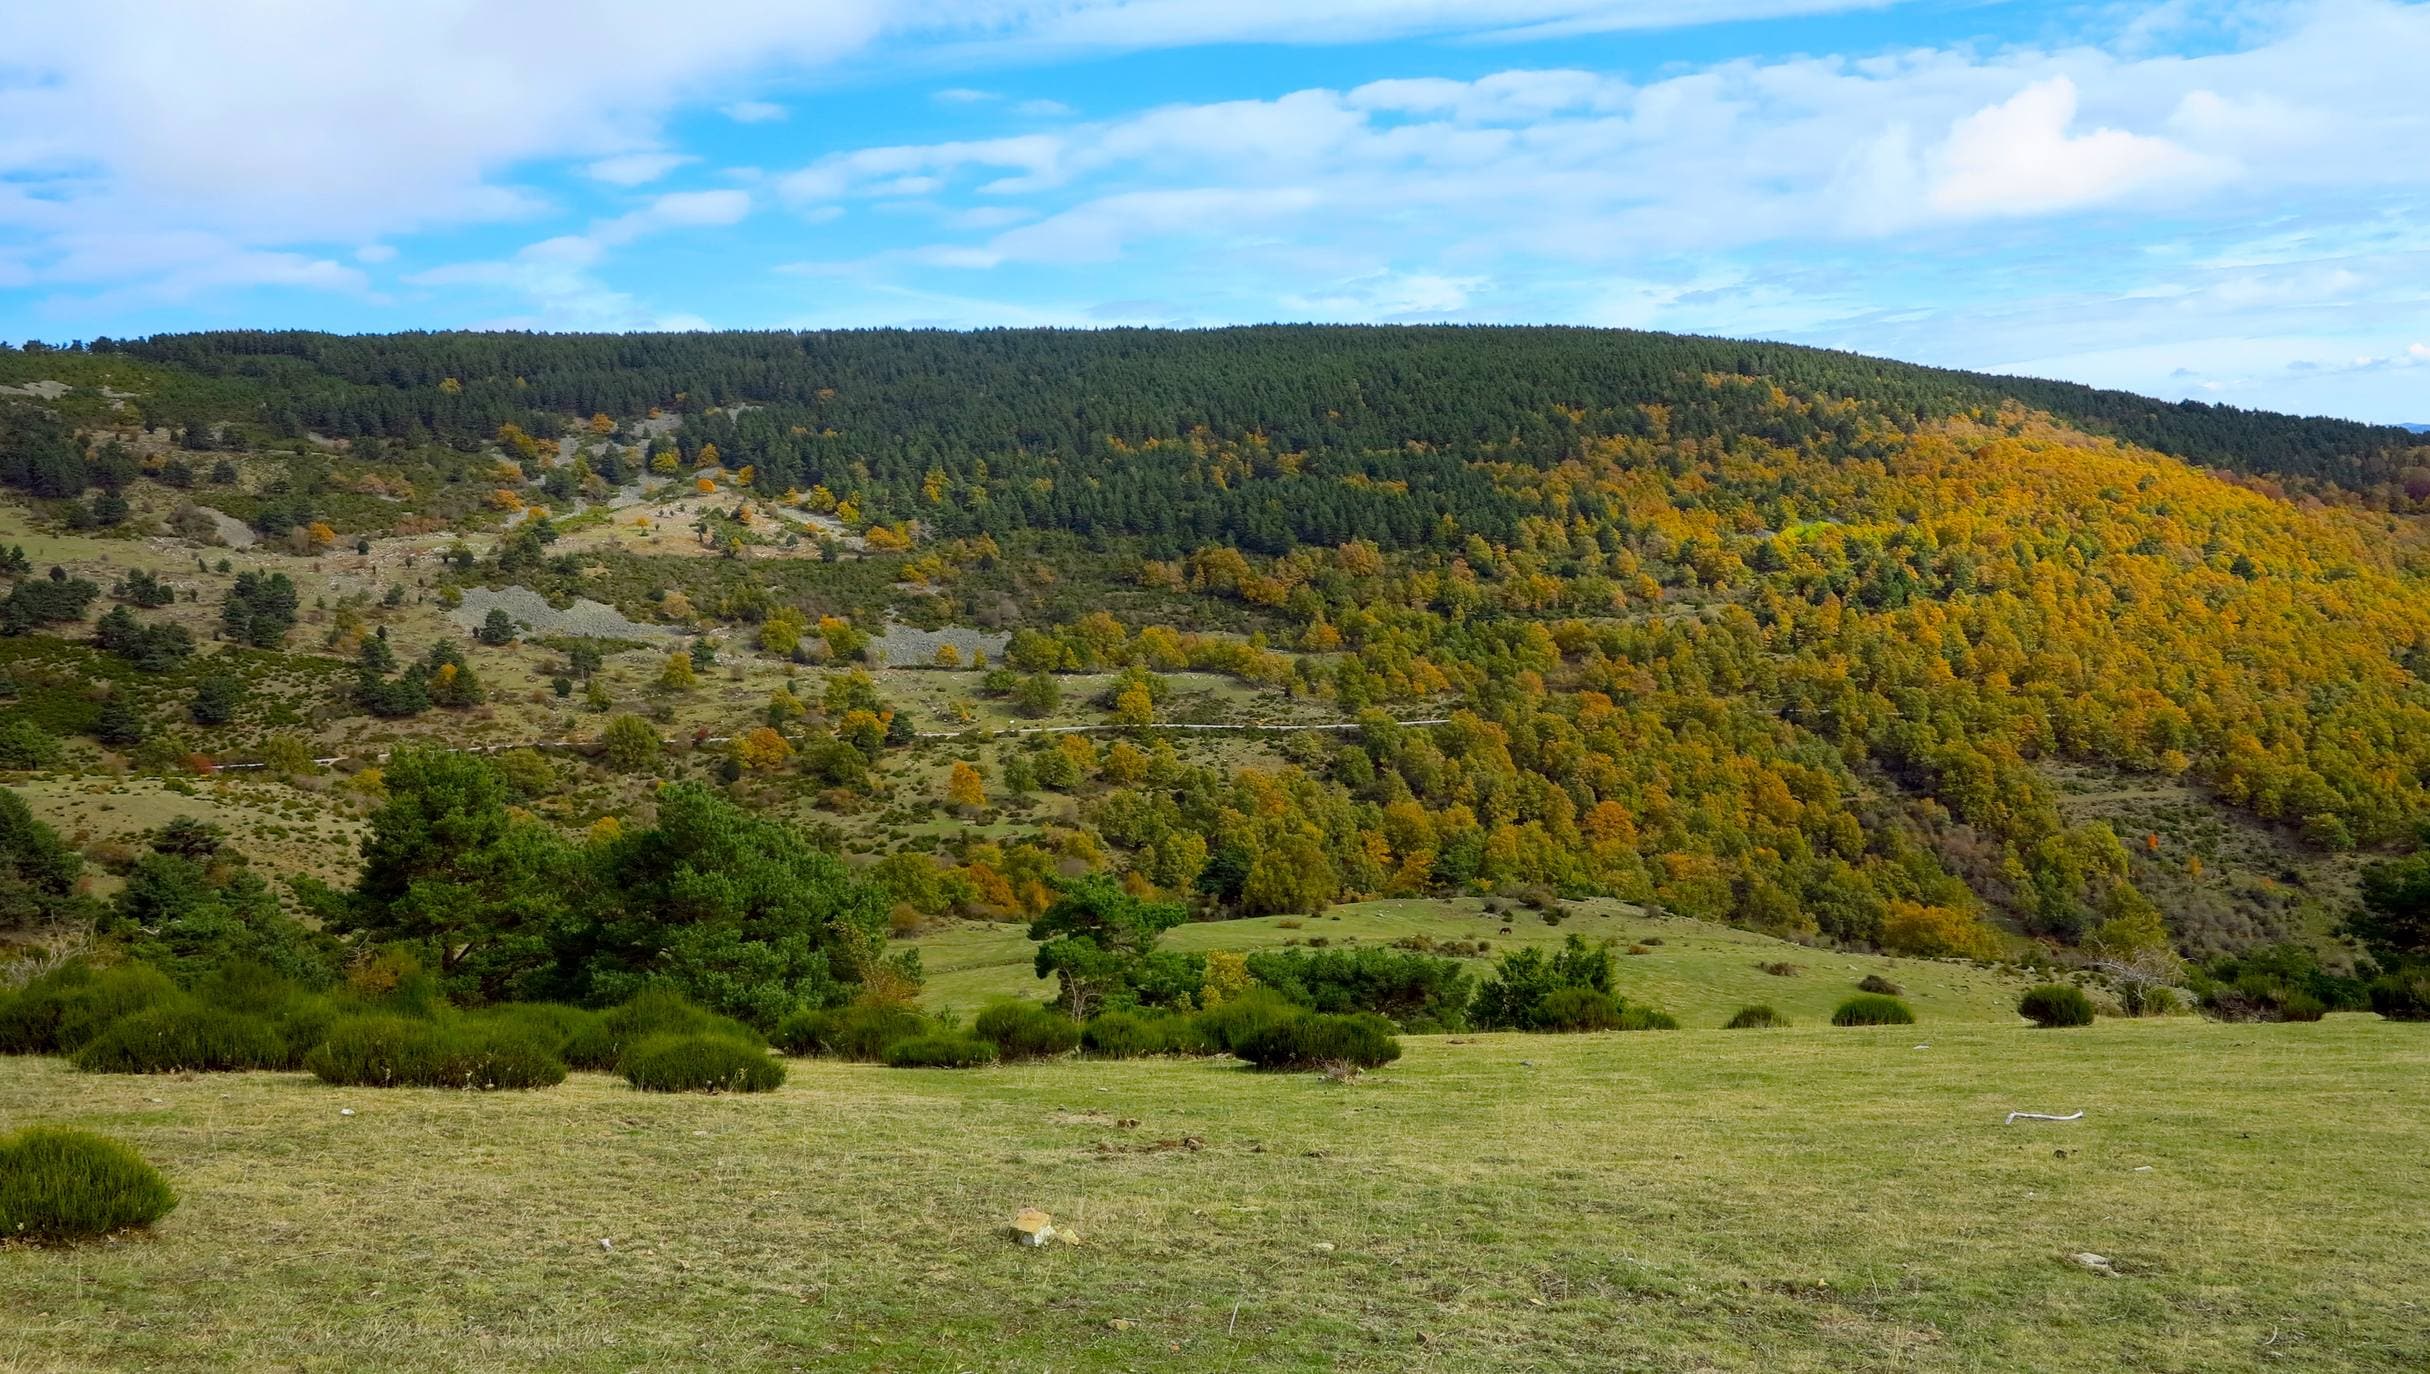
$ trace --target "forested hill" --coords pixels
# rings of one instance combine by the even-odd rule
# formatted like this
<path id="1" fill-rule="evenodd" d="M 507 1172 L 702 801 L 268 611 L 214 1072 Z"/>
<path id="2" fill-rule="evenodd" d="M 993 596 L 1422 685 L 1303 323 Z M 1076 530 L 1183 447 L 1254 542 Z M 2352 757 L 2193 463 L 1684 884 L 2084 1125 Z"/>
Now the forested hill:
<path id="1" fill-rule="evenodd" d="M 2430 466 L 2418 438 L 2404 429 L 2151 398 L 2061 382 L 1966 373 L 1796 346 L 1617 330 L 1546 328 L 1276 326 L 1199 331 L 1101 330 L 727 332 L 653 335 L 206 333 L 89 345 L 231 384 L 206 394 L 279 430 L 486 441 L 507 421 L 541 433 L 547 417 L 760 406 L 773 412 L 722 437 L 780 487 L 847 453 L 870 464 L 880 499 L 915 489 L 932 466 L 960 476 L 971 461 L 1022 454 L 1076 457 L 1203 429 L 1222 439 L 1261 434 L 1275 450 L 1356 471 L 1390 450 L 1394 477 L 1437 490 L 1428 517 L 1483 496 L 1457 487 L 1457 463 L 1490 445 L 1542 462 L 1581 438 L 1646 436 L 1666 420 L 1672 436 L 1750 434 L 1827 451 L 1851 447 L 1862 424 L 1989 416 L 2019 403 L 2076 427 L 2214 467 L 2404 500 L 2406 472 Z M 1731 375 L 1763 379 L 1795 395 L 1851 402 L 1832 414 L 1787 417 L 1709 379 Z M 1442 468 L 1410 473 L 1419 453 L 1436 455 Z M 1041 523 L 1088 513 L 1034 511 Z"/>

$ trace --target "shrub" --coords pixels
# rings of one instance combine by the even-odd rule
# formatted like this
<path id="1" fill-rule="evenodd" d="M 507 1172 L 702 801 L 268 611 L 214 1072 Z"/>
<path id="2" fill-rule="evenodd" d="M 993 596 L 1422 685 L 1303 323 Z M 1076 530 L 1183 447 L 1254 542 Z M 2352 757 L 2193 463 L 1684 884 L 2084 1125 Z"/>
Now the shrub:
<path id="1" fill-rule="evenodd" d="M 190 1003 L 153 1006 L 116 1020 L 74 1054 L 74 1062 L 81 1071 L 128 1074 L 233 1071 L 282 1068 L 291 1062 L 286 1041 L 271 1024 L 257 1016 Z"/>
<path id="2" fill-rule="evenodd" d="M 1898 984 L 1878 974 L 1869 974 L 1857 983 L 1856 987 L 1862 992 L 1894 997 L 1903 995 L 1903 988 Z"/>
<path id="3" fill-rule="evenodd" d="M 1731 1029 L 1786 1028 L 1790 1023 L 1788 1019 L 1769 1005 L 1756 1004 L 1743 1007 L 1726 1022 L 1723 1028 Z"/>
<path id="4" fill-rule="evenodd" d="M 915 1010 L 891 1004 L 861 1003 L 839 1009 L 796 1012 L 779 1023 L 776 1041 L 786 1054 L 831 1057 L 859 1062 L 883 1062 L 891 1044 L 928 1033 L 932 1023 Z"/>
<path id="5" fill-rule="evenodd" d="M 2371 984 L 2369 992 L 2371 1010 L 2390 1020 L 2417 1021 L 2430 1020 L 2430 968 L 2385 974 Z"/>
<path id="6" fill-rule="evenodd" d="M 2045 984 L 2028 989 L 2021 998 L 2017 1009 L 2019 1014 L 2042 1028 L 2064 1028 L 2090 1025 L 2094 1019 L 2094 1009 L 2089 998 L 2080 988 L 2066 984 Z"/>
<path id="7" fill-rule="evenodd" d="M 974 1019 L 971 1032 L 978 1038 L 993 1043 L 1000 1058 L 1006 1062 L 1046 1059 L 1070 1053 L 1078 1044 L 1082 1033 L 1078 1024 L 1059 1013 L 1031 1003 L 1007 1002 L 989 1006 Z"/>
<path id="8" fill-rule="evenodd" d="M 1101 1014 L 1083 1026 L 1081 1040 L 1083 1053 L 1092 1058 L 1119 1059 L 1204 1052 L 1205 1036 L 1191 1018 L 1168 1014 L 1148 1014 L 1130 1011 L 1114 1011 Z"/>
<path id="9" fill-rule="evenodd" d="M 1832 1015 L 1832 1025 L 1842 1027 L 1914 1024 L 1915 1017 L 1906 1004 L 1894 997 L 1883 995 L 1861 995 L 1844 1001 Z"/>
<path id="10" fill-rule="evenodd" d="M 620 1066 L 623 1076 L 638 1090 L 662 1092 L 764 1092 L 780 1086 L 788 1077 L 785 1065 L 756 1044 L 717 1034 L 676 1033 L 651 1035 L 628 1048 Z"/>
<path id="11" fill-rule="evenodd" d="M 1236 1053 L 1244 1040 L 1274 1025 L 1291 1020 L 1303 1014 L 1302 1010 L 1281 996 L 1265 989 L 1259 989 L 1197 1013 L 1190 1019 L 1197 1036 L 1209 1053 Z"/>
<path id="12" fill-rule="evenodd" d="M 829 1053 L 841 1014 L 838 1010 L 804 1008 L 789 1014 L 780 1020 L 771 1037 L 771 1043 L 784 1054 L 791 1056 L 809 1056 Z"/>
<path id="13" fill-rule="evenodd" d="M 511 1019 L 428 1020 L 394 1015 L 355 1016 L 334 1023 L 324 1039 L 305 1058 L 305 1067 L 325 1082 L 345 1086 L 398 1087 L 410 1086 L 484 1090 L 539 1088 L 562 1083 L 567 1071 L 553 1036 L 538 1027 Z"/>
<path id="14" fill-rule="evenodd" d="M 1772 976 L 1783 977 L 1798 977 L 1803 971 L 1803 966 L 1787 961 L 1770 961 L 1758 965 L 1762 972 Z"/>
<path id="15" fill-rule="evenodd" d="M 1585 987 L 1564 987 L 1553 990 L 1544 997 L 1537 1009 L 1537 1028 L 1550 1031 L 1565 1032 L 1600 1031 L 1618 1029 L 1621 1023 L 1622 1008 L 1617 999 L 1607 992 Z"/>
<path id="16" fill-rule="evenodd" d="M 628 1048 L 646 1037 L 665 1034 L 717 1036 L 756 1046 L 764 1043 L 758 1032 L 740 1021 L 702 1009 L 668 988 L 649 987 L 578 1029 L 564 1047 L 564 1056 L 571 1067 L 603 1071 L 617 1071 Z"/>
<path id="17" fill-rule="evenodd" d="M 1247 955 L 1244 967 L 1254 979 L 1308 1010 L 1331 1013 L 1375 1012 L 1407 1028 L 1455 1030 L 1464 1028 L 1472 992 L 1470 975 L 1456 960 L 1389 948 L 1367 948 L 1317 951 L 1267 951 Z"/>
<path id="18" fill-rule="evenodd" d="M 130 1148 L 114 1140 L 81 1131 L 37 1125 L 0 1139 L 0 1237 L 58 1241 L 99 1235 L 156 1221 L 176 1206 L 178 1198 L 162 1176 Z"/>
<path id="19" fill-rule="evenodd" d="M 1663 1031 L 1680 1029 L 1680 1024 L 1674 1016 L 1660 1010 L 1641 1006 L 1629 1005 L 1622 1008 L 1618 1029 L 1622 1031 Z"/>
<path id="20" fill-rule="evenodd" d="M 1398 1059 L 1402 1050 L 1388 1021 L 1372 1014 L 1337 1015 L 1305 1013 L 1259 1028 L 1233 1047 L 1233 1052 L 1260 1070 L 1327 1068 L 1342 1066 L 1371 1069 Z"/>
<path id="21" fill-rule="evenodd" d="M 933 1031 L 897 1041 L 885 1050 L 884 1063 L 897 1068 L 968 1068 L 984 1066 L 997 1060 L 997 1051 L 993 1044 L 970 1035 L 949 1031 Z"/>
<path id="22" fill-rule="evenodd" d="M 560 1003 L 507 1003 L 490 1008 L 481 1015 L 489 1021 L 521 1027 L 549 1044 L 557 1057 L 564 1059 L 575 1042 L 593 1034 L 602 1014 L 592 1010 Z"/>
<path id="23" fill-rule="evenodd" d="M 74 1053 L 119 1018 L 148 1007 L 180 1000 L 181 994 L 167 975 L 142 964 L 123 964 L 100 969 L 72 962 L 35 978 L 0 1007 L 0 1053 Z"/>

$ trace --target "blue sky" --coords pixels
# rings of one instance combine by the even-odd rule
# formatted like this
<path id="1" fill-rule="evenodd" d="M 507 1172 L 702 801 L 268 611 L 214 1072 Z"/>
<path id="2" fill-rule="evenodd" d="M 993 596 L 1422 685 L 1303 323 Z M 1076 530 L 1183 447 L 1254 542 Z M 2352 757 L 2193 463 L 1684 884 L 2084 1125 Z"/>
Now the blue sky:
<path id="1" fill-rule="evenodd" d="M 2360 0 L 875 0 L 320 5 L 310 0 L 98 0 L 16 13 L 0 69 L 0 337 L 57 340 L 211 327 L 631 329 L 882 325 L 1205 324 L 1274 320 L 1564 322 L 1754 336 L 2311 413 L 2430 422 L 2430 4 Z"/>

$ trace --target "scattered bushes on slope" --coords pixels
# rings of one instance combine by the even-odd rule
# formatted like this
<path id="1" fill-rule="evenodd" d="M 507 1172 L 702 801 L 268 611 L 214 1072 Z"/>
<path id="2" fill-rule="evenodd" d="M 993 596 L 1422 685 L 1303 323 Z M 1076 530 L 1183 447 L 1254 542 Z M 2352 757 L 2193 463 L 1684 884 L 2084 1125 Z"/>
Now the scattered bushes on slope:
<path id="1" fill-rule="evenodd" d="M 98 1135 L 63 1128 L 35 1126 L 0 1139 L 0 1237 L 60 1242 L 150 1224 L 174 1209 L 179 1199 L 161 1174 L 126 1145 Z"/>
<path id="2" fill-rule="evenodd" d="M 2017 1009 L 2019 1014 L 2042 1028 L 2065 1028 L 2091 1025 L 2094 1019 L 2094 1008 L 2089 998 L 2080 988 L 2066 984 L 2045 984 L 2028 989 L 2021 998 Z"/>
<path id="3" fill-rule="evenodd" d="M 785 1065 L 759 1045 L 713 1033 L 674 1033 L 650 1035 L 626 1049 L 620 1066 L 624 1077 L 638 1090 L 661 1092 L 765 1092 L 780 1086 L 788 1077 Z"/>
<path id="4" fill-rule="evenodd" d="M 1869 994 L 1853 997 L 1840 1004 L 1832 1016 L 1832 1025 L 1842 1027 L 1854 1027 L 1914 1024 L 1915 1017 L 1911 1009 L 1896 997 Z"/>

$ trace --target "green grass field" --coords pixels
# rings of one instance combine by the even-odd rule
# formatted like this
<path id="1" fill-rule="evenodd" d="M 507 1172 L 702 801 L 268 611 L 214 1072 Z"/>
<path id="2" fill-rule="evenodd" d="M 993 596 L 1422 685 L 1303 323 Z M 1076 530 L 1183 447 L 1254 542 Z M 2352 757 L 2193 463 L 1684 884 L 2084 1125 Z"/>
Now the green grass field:
<path id="1" fill-rule="evenodd" d="M 1616 958 L 1616 988 L 1624 997 L 1669 1011 L 1689 1025 L 1716 1026 L 1748 1003 L 1768 1003 L 1798 1024 L 1821 1024 L 1864 976 L 1876 973 L 1898 984 L 1924 1020 L 2014 1024 L 2016 996 L 2033 980 L 1967 963 L 1874 956 L 1800 946 L 1753 933 L 1689 919 L 1651 917 L 1629 904 L 1599 899 L 1569 903 L 1573 915 L 1555 927 L 1530 910 L 1490 916 L 1476 899 L 1376 900 L 1334 908 L 1322 917 L 1267 917 L 1185 924 L 1167 934 L 1161 947 L 1186 951 L 1271 949 L 1323 939 L 1332 947 L 1377 946 L 1417 935 L 1440 941 L 1486 940 L 1496 953 L 1525 945 L 1555 946 L 1572 933 L 1616 943 L 1622 951 L 1653 937 L 1644 954 Z M 958 922 L 916 939 L 927 976 L 926 1003 L 932 1010 L 973 1011 L 1000 997 L 1052 997 L 1054 984 L 1034 977 L 1034 950 L 1023 925 Z M 1800 967 L 1792 977 L 1768 974 L 1760 966 L 1779 961 Z M 1490 956 L 1465 961 L 1479 977 L 1490 973 Z"/>
<path id="2" fill-rule="evenodd" d="M 59 1251 L 0 1246 L 0 1369 L 1665 1370 L 1796 1371 L 2419 1370 L 2430 1347 L 2420 1256 L 2430 1252 L 2430 1034 L 2346 1015 L 2315 1025 L 2230 1026 L 2177 1018 L 2058 1033 L 1952 1022 L 1891 1030 L 1412 1038 L 1406 1059 L 1355 1084 L 1248 1073 L 1227 1061 L 1066 1063 L 955 1074 L 798 1062 L 786 1088 L 761 1098 L 650 1098 L 592 1074 L 550 1091 L 492 1096 L 328 1088 L 298 1074 L 139 1079 L 80 1075 L 59 1060 L 0 1060 L 0 1129 L 57 1121 L 125 1137 L 169 1173 L 185 1202 L 151 1234 Z M 1046 1207 L 1083 1243 L 1030 1252 L 1007 1238 L 1012 1213 Z M 2078 1123 L 2002 1125 L 2010 1109 L 2087 1112 Z M 2078 1250 L 2111 1257 L 2117 1278 L 2073 1267 Z"/>

